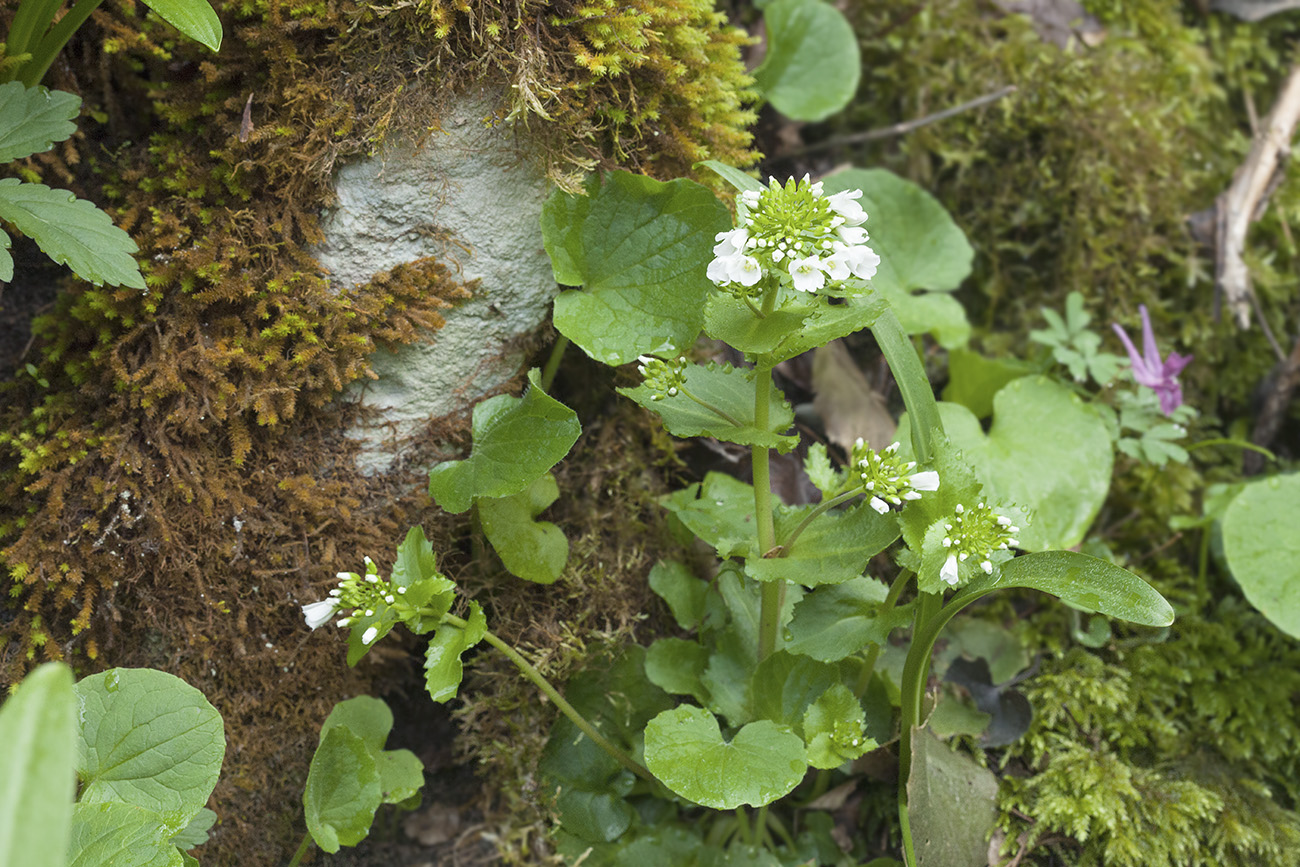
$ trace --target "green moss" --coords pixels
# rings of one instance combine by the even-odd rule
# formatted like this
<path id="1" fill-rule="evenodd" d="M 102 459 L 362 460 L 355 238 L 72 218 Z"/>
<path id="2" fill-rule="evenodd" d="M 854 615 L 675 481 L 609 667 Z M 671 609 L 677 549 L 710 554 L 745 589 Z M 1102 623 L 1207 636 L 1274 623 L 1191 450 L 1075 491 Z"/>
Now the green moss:
<path id="1" fill-rule="evenodd" d="M 1077 867 L 1194 867 L 1216 865 L 1279 867 L 1290 864 L 1300 843 L 1300 813 L 1296 812 L 1300 787 L 1300 722 L 1293 711 L 1300 692 L 1300 644 L 1282 635 L 1242 602 L 1222 602 L 1212 618 L 1182 617 L 1167 642 L 1145 644 L 1104 657 L 1078 648 L 1053 661 L 1026 689 L 1037 713 L 1030 732 L 1007 753 L 1011 771 L 1000 788 L 1001 827 L 1008 835 L 1008 852 L 1025 846 L 1048 863 L 1052 851 Z"/>

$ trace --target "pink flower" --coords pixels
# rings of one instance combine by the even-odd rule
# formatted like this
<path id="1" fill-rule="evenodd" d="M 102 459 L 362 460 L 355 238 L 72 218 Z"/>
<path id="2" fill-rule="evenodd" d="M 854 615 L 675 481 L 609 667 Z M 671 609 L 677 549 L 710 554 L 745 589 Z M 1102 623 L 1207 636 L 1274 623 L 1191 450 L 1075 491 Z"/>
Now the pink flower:
<path id="1" fill-rule="evenodd" d="M 1161 360 L 1146 305 L 1139 305 L 1143 326 L 1143 354 L 1139 355 L 1138 351 L 1125 331 L 1117 322 L 1112 325 L 1127 349 L 1134 377 L 1139 384 L 1153 389 L 1157 394 L 1162 412 L 1168 416 L 1182 404 L 1182 391 L 1176 376 L 1193 360 L 1193 356 L 1181 356 L 1171 352 L 1167 360 Z"/>

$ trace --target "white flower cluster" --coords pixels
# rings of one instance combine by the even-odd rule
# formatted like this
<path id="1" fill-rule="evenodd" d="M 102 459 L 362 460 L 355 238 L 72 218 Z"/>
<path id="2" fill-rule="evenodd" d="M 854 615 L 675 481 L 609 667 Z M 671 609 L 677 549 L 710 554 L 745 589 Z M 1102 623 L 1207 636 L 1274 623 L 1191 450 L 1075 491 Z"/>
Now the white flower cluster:
<path id="1" fill-rule="evenodd" d="M 351 626 L 353 618 L 374 616 L 377 603 L 381 601 L 390 606 L 397 604 L 398 598 L 407 592 L 407 587 L 395 587 L 378 577 L 376 564 L 366 556 L 367 575 L 363 576 L 349 572 L 339 572 L 336 576 L 339 580 L 339 586 L 330 590 L 327 599 L 301 606 L 307 625 L 314 630 L 333 619 L 340 610 L 353 609 L 350 617 L 344 617 L 338 620 L 336 625 L 342 628 Z M 363 632 L 362 643 L 369 646 L 378 635 L 378 627 L 372 626 Z"/>
<path id="2" fill-rule="evenodd" d="M 869 503 L 880 515 L 888 512 L 891 504 L 897 506 L 904 502 L 919 499 L 922 492 L 938 490 L 940 482 L 938 473 L 934 471 L 913 472 L 917 465 L 915 461 L 904 462 L 896 456 L 900 445 L 896 442 L 878 452 L 870 449 L 860 437 L 855 443 L 850 458 L 859 477 L 859 483 L 865 493 L 869 495 Z"/>
<path id="3" fill-rule="evenodd" d="M 867 244 L 868 232 L 860 227 L 868 216 L 856 200 L 863 195 L 859 189 L 824 196 L 822 182 L 811 183 L 807 174 L 801 181 L 790 180 L 783 186 L 773 177 L 762 191 L 744 191 L 740 198 L 748 212 L 742 226 L 715 236 L 714 259 L 708 264 L 707 277 L 720 287 L 754 287 L 767 272 L 786 280 L 798 291 L 814 293 L 826 287 L 827 281 L 842 282 L 854 276 L 864 281 L 874 276 L 881 259 Z"/>
<path id="4" fill-rule="evenodd" d="M 950 552 L 940 571 L 940 578 L 949 585 L 956 586 L 959 580 L 960 565 L 973 555 L 979 558 L 979 566 L 985 574 L 992 574 L 993 564 L 989 557 L 992 552 L 1018 546 L 1020 542 L 1013 536 L 1020 531 L 1008 518 L 996 514 L 981 501 L 974 509 L 967 509 L 961 504 L 956 505 L 954 519 L 943 526 L 947 534 L 941 543 Z"/>

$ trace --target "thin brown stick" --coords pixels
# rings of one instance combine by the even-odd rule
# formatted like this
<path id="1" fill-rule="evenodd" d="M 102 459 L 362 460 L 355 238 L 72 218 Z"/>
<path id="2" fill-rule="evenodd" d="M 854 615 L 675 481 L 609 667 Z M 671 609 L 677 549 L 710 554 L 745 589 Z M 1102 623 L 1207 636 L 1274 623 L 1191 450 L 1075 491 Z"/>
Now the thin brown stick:
<path id="1" fill-rule="evenodd" d="M 997 91 L 923 117 L 895 124 L 889 126 L 831 138 L 823 141 L 784 151 L 776 156 L 789 157 L 828 149 L 842 145 L 855 144 L 903 135 L 922 127 L 951 117 L 996 101 L 1018 90 L 1016 85 L 1008 85 Z"/>
<path id="2" fill-rule="evenodd" d="M 1246 159 L 1236 173 L 1230 187 L 1216 200 L 1216 285 L 1238 325 L 1243 328 L 1249 327 L 1254 292 L 1244 257 L 1246 238 L 1249 227 L 1261 212 L 1275 184 L 1275 175 L 1284 170 L 1292 138 L 1300 118 L 1300 63 L 1292 67 L 1273 107 L 1265 119 Z M 1276 353 L 1280 349 L 1269 332 Z"/>

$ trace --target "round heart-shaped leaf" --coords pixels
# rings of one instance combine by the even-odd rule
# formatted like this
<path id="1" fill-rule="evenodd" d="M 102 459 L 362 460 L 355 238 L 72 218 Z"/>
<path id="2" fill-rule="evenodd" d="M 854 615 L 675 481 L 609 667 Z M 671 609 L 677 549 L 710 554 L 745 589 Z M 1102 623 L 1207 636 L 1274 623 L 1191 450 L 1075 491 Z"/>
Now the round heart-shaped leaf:
<path id="1" fill-rule="evenodd" d="M 751 723 L 741 728 L 729 742 L 723 739 L 717 719 L 709 711 L 691 706 L 683 706 L 661 713 L 648 723 L 645 733 L 645 758 L 648 769 L 675 793 L 695 803 L 716 809 L 732 809 L 744 804 L 757 807 L 770 803 L 787 794 L 802 780 L 807 768 L 806 751 L 803 741 L 788 728 L 765 720 Z"/>
<path id="2" fill-rule="evenodd" d="M 1300 473 L 1252 482 L 1245 487 L 1229 506 L 1222 520 L 1224 554 L 1231 570 L 1249 601 L 1280 629 L 1294 637 L 1300 637 L 1300 534 L 1296 528 L 1300 513 Z"/>

